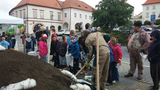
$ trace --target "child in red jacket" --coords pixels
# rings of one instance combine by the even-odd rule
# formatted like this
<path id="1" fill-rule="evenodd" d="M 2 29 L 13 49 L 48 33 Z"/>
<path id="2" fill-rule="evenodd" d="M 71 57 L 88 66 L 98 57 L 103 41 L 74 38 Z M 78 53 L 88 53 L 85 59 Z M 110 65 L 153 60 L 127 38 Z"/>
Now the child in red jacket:
<path id="1" fill-rule="evenodd" d="M 121 48 L 121 44 L 119 44 L 117 39 L 114 37 L 111 38 L 111 43 L 113 46 L 111 48 L 113 52 L 114 61 L 113 64 L 112 73 L 112 77 L 113 83 L 119 82 L 119 78 L 118 65 L 118 63 L 120 67 L 121 66 L 122 52 Z"/>

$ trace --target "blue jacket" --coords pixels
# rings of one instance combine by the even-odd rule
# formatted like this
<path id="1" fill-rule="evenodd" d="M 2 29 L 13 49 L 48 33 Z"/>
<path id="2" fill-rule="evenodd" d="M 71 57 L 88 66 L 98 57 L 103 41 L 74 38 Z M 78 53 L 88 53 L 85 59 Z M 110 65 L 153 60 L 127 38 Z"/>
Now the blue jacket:
<path id="1" fill-rule="evenodd" d="M 79 57 L 79 45 L 77 40 L 75 43 L 71 44 L 70 45 L 68 49 L 70 52 L 68 53 L 71 53 L 74 58 L 78 59 Z"/>
<path id="2" fill-rule="evenodd" d="M 12 38 L 11 41 L 11 48 L 14 48 L 16 43 L 16 39 L 14 38 Z"/>
<path id="3" fill-rule="evenodd" d="M 8 47 L 10 44 L 6 41 L 1 41 L 0 44 L 1 42 L 1 46 L 2 46 L 6 49 L 8 49 Z"/>
<path id="4" fill-rule="evenodd" d="M 25 42 L 26 40 L 26 49 L 31 49 L 32 45 L 31 47 L 32 43 L 30 38 L 26 38 Z"/>
<path id="5" fill-rule="evenodd" d="M 108 44 L 110 52 L 110 62 L 113 62 L 114 61 L 113 52 L 111 49 L 111 48 L 110 44 Z"/>
<path id="6" fill-rule="evenodd" d="M 156 41 L 153 41 L 149 50 L 148 59 L 150 63 L 160 63 L 160 31 L 156 30 L 155 30 L 151 33 L 151 37 L 152 36 L 156 38 Z M 151 59 L 153 61 L 150 61 L 150 57 Z"/>
<path id="7" fill-rule="evenodd" d="M 33 48 L 36 43 L 36 38 L 35 40 L 34 36 L 31 36 L 32 48 Z"/>
<path id="8" fill-rule="evenodd" d="M 67 39 L 68 46 L 72 45 L 71 44 L 70 38 L 72 37 L 68 36 Z M 77 40 L 76 36 L 75 39 Z"/>

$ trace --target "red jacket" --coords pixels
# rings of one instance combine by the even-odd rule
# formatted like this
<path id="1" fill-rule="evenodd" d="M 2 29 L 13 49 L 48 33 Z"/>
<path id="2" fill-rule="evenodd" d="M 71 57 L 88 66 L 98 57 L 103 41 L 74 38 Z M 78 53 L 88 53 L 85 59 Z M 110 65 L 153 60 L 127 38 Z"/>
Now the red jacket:
<path id="1" fill-rule="evenodd" d="M 43 59 L 45 54 L 46 56 L 48 52 L 48 50 L 47 43 L 43 41 L 40 41 L 38 42 L 39 46 L 39 54 Z"/>
<path id="2" fill-rule="evenodd" d="M 118 62 L 117 63 L 121 62 L 122 57 L 123 55 L 122 56 L 121 44 L 117 43 L 117 45 L 111 47 L 113 52 L 114 62 Z"/>

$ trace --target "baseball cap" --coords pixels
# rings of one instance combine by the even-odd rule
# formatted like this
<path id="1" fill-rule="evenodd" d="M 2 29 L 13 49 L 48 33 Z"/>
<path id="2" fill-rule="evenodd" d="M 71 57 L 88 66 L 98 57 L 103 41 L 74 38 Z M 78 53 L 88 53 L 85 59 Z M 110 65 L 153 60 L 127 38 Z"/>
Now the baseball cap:
<path id="1" fill-rule="evenodd" d="M 46 34 L 42 34 L 42 38 L 48 38 Z"/>

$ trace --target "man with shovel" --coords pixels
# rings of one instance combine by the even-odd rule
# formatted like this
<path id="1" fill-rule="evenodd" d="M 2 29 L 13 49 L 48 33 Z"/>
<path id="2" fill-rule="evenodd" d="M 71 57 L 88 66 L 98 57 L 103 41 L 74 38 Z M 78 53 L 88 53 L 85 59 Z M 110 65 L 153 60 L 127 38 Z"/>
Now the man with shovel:
<path id="1" fill-rule="evenodd" d="M 92 57 L 94 53 L 96 57 L 96 53 L 97 51 L 96 49 L 97 43 L 96 44 L 97 40 L 96 34 L 99 33 L 99 72 L 100 86 L 100 90 L 105 90 L 106 83 L 108 78 L 108 72 L 109 68 L 110 56 L 109 46 L 108 45 L 104 39 L 104 37 L 103 37 L 105 34 L 99 32 L 95 33 L 90 33 L 90 31 L 88 30 L 84 30 L 82 35 L 84 35 L 82 36 L 86 39 L 85 41 L 85 45 L 88 47 L 89 53 L 87 54 L 88 62 L 85 63 L 86 67 L 90 66 L 89 65 L 89 63 L 92 58 Z M 97 67 L 96 63 L 97 61 L 95 56 L 95 58 L 93 62 L 92 77 L 92 85 L 91 89 L 94 90 L 96 90 L 96 82 L 97 84 L 96 77 L 97 77 L 96 74 L 97 70 L 96 65 Z"/>

